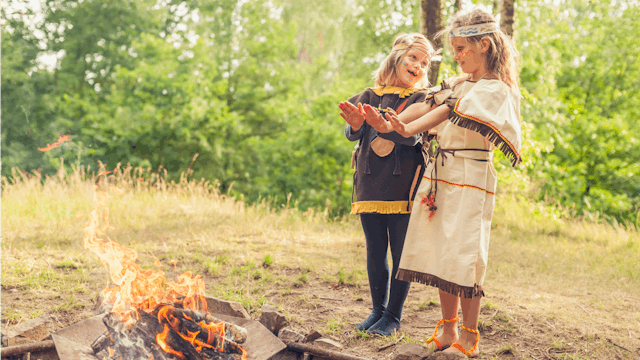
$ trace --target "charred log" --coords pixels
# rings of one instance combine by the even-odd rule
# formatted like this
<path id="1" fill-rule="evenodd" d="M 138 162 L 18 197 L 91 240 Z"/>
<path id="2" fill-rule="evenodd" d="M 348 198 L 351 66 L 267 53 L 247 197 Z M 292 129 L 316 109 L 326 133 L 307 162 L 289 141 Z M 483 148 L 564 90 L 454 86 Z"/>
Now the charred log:
<path id="1" fill-rule="evenodd" d="M 150 314 L 140 311 L 138 320 L 134 324 L 127 327 L 117 315 L 111 313 L 104 317 L 103 321 L 107 328 L 107 332 L 98 338 L 92 345 L 95 354 L 100 360 L 131 359 L 142 359 L 167 360 L 182 359 L 205 360 L 239 360 L 243 351 L 236 343 L 218 335 L 212 337 L 212 333 L 198 324 L 200 321 L 204 321 L 206 316 L 201 313 L 189 310 L 179 309 L 173 309 L 173 316 L 170 322 L 157 320 L 160 307 Z M 159 337 L 163 341 L 158 341 Z"/>
<path id="2" fill-rule="evenodd" d="M 127 329 L 120 318 L 111 312 L 102 319 L 107 329 L 107 333 L 99 337 L 92 345 L 95 355 L 102 360 L 114 360 L 118 358 L 137 359 L 174 360 L 182 358 L 166 352 L 158 345 L 155 334 L 162 333 L 163 328 L 157 320 L 150 315 L 143 313 L 138 321 Z"/>
<path id="3" fill-rule="evenodd" d="M 210 314 L 192 310 L 188 309 L 177 309 L 177 307 L 174 311 L 179 314 L 187 318 L 191 318 L 197 323 L 203 321 L 206 323 L 214 323 L 218 324 L 220 323 L 224 324 L 224 331 L 226 340 L 234 342 L 238 344 L 244 343 L 247 338 L 247 330 L 234 324 L 228 323 L 216 318 Z"/>

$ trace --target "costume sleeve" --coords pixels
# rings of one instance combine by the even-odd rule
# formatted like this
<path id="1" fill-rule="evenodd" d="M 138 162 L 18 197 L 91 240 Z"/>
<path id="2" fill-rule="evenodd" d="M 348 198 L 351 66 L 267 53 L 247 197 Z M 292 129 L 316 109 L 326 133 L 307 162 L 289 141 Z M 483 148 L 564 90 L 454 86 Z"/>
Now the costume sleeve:
<path id="1" fill-rule="evenodd" d="M 454 101 L 445 102 L 452 108 L 449 120 L 454 124 L 479 133 L 487 138 L 509 158 L 514 168 L 521 160 L 520 96 L 503 82 L 496 80 L 485 80 L 479 82 L 465 95 Z"/>
<path id="2" fill-rule="evenodd" d="M 355 132 L 352 132 L 352 130 L 351 126 L 347 124 L 344 131 L 346 136 L 349 141 L 354 141 L 359 140 L 362 136 L 364 129 L 365 124 L 363 122 L 363 124 L 359 130 Z"/>
<path id="3" fill-rule="evenodd" d="M 371 89 L 367 89 L 362 92 L 351 97 L 347 100 L 353 105 L 358 106 L 358 103 L 364 104 L 368 104 L 370 100 L 370 95 Z M 365 122 L 363 125 L 358 131 L 354 132 L 352 131 L 351 126 L 347 124 L 344 131 L 346 138 L 350 141 L 354 141 L 359 140 L 362 136 L 364 130 Z"/>
<path id="4" fill-rule="evenodd" d="M 431 107 L 435 105 L 442 105 L 453 93 L 453 89 L 459 82 L 459 78 L 453 77 L 441 81 L 440 85 L 432 87 L 428 89 L 428 93 L 424 101 L 428 103 Z"/>

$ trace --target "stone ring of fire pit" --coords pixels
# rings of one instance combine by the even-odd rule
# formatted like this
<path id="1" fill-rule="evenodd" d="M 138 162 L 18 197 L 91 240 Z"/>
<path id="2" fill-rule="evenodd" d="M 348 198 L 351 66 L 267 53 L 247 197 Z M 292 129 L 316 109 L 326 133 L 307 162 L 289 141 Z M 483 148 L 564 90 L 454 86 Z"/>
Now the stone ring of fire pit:
<path id="1" fill-rule="evenodd" d="M 106 314 L 100 314 L 60 330 L 52 335 L 53 340 L 60 360 L 95 360 L 99 359 L 93 353 L 91 345 L 98 337 L 104 333 L 107 329 L 102 320 Z M 215 317 L 223 321 L 237 325 L 247 330 L 247 340 L 241 345 L 247 350 L 247 356 L 249 360 L 266 360 L 286 348 L 285 344 L 260 323 L 254 320 L 235 317 L 222 314 L 211 314 Z"/>

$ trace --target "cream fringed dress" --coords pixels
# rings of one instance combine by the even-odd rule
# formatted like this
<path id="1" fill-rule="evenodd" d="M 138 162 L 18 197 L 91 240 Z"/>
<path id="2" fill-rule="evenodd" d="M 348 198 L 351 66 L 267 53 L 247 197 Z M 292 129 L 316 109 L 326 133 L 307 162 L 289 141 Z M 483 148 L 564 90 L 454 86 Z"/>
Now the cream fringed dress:
<path id="1" fill-rule="evenodd" d="M 520 95 L 499 80 L 482 79 L 477 82 L 465 81 L 454 87 L 451 96 L 446 102 L 451 108 L 450 118 L 438 126 L 438 154 L 429 161 L 416 195 L 411 215 L 397 278 L 401 280 L 417 282 L 437 287 L 446 292 L 467 298 L 484 295 L 481 287 L 484 281 L 487 263 L 491 223 L 495 200 L 497 175 L 492 162 L 494 148 L 498 148 L 509 157 L 514 167 L 520 160 Z M 429 203 L 430 195 L 435 195 L 435 213 Z"/>

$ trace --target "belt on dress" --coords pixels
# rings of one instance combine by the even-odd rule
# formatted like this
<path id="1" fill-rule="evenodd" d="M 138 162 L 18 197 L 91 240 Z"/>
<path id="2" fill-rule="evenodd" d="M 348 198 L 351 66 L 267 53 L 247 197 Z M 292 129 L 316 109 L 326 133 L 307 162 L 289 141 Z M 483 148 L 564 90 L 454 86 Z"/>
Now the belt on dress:
<path id="1" fill-rule="evenodd" d="M 437 208 L 435 204 L 438 183 L 437 180 L 437 158 L 441 156 L 441 166 L 444 166 L 444 160 L 450 155 L 454 157 L 466 158 L 472 160 L 485 162 L 493 160 L 493 151 L 485 149 L 461 148 L 457 149 L 453 148 L 443 148 L 437 147 L 435 154 L 435 156 L 429 147 L 426 151 L 429 158 L 429 162 L 434 161 L 434 166 L 431 172 L 431 187 L 426 197 L 421 200 L 421 203 L 428 205 L 431 212 L 429 216 L 429 220 L 433 217 Z"/>

